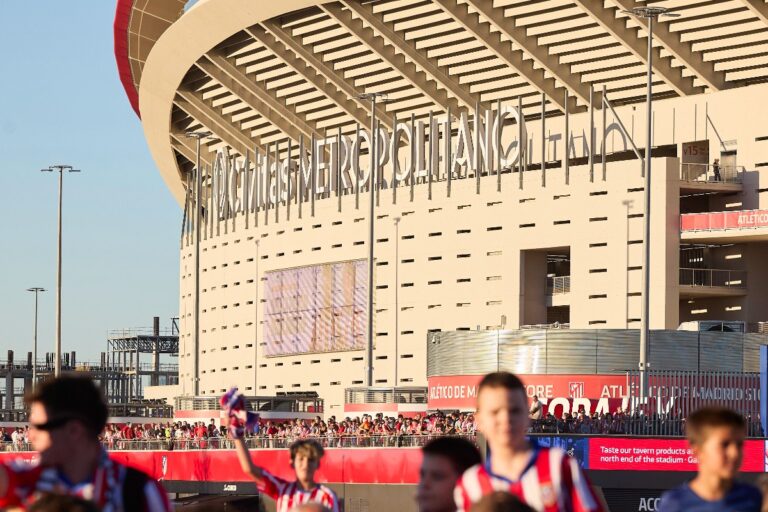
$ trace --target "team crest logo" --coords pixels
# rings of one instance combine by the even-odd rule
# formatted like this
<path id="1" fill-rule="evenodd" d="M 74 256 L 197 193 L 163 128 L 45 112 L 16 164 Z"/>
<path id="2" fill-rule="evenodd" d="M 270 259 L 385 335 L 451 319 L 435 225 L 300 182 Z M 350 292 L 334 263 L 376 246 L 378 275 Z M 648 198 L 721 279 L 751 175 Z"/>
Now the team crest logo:
<path id="1" fill-rule="evenodd" d="M 569 394 L 571 398 L 580 398 L 584 396 L 584 382 L 569 382 Z"/>
<path id="2" fill-rule="evenodd" d="M 550 507 L 556 504 L 557 498 L 555 491 L 553 487 L 550 483 L 546 483 L 540 487 L 540 491 L 542 500 L 542 504 L 546 507 Z"/>

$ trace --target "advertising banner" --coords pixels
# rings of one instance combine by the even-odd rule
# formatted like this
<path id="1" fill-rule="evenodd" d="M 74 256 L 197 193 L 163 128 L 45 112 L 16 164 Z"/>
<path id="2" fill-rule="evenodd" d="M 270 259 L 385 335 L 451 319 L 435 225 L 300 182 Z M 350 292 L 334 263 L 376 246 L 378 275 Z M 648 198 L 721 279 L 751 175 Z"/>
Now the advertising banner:
<path id="1" fill-rule="evenodd" d="M 622 404 L 622 399 L 628 396 L 627 379 L 626 375 L 553 375 L 518 375 L 523 381 L 529 399 L 536 396 L 546 405 L 553 407 L 554 413 L 572 412 L 582 407 L 588 412 L 612 412 Z M 483 375 L 465 375 L 461 376 L 436 376 L 428 378 L 428 409 L 451 409 L 474 410 L 476 405 L 477 387 Z"/>
<path id="2" fill-rule="evenodd" d="M 702 231 L 726 229 L 751 229 L 764 227 L 768 227 L 768 210 L 744 210 L 740 211 L 720 212 L 707 213 L 685 214 L 681 215 L 681 231 Z"/>
<path id="3" fill-rule="evenodd" d="M 652 471 L 697 471 L 696 459 L 691 452 L 685 439 L 677 439 L 601 437 L 589 439 L 588 456 L 583 466 L 591 470 Z M 761 440 L 747 440 L 744 445 L 744 456 L 742 466 L 743 472 L 765 472 L 765 442 Z"/>

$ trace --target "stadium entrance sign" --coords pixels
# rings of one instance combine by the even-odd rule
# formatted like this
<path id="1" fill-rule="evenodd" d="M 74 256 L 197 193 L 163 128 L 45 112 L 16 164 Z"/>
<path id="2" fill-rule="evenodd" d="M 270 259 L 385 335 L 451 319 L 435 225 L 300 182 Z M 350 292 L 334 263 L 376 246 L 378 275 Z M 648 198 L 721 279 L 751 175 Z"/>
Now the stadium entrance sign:
<path id="1" fill-rule="evenodd" d="M 219 220 L 231 219 L 236 215 L 272 209 L 292 203 L 298 204 L 345 194 L 358 194 L 372 183 L 377 190 L 441 182 L 475 177 L 479 181 L 482 176 L 499 178 L 501 173 L 526 170 L 533 157 L 534 139 L 529 137 L 521 107 L 499 105 L 493 110 L 476 110 L 472 117 L 464 111 L 457 115 L 440 117 L 430 114 L 428 120 L 393 120 L 391 129 L 380 126 L 372 130 L 359 127 L 350 135 L 326 133 L 324 137 L 301 138 L 298 144 L 289 139 L 254 148 L 253 152 L 244 156 L 231 154 L 228 147 L 217 152 L 212 169 L 203 169 L 204 181 L 212 190 L 207 200 L 214 200 L 209 206 Z M 596 129 L 590 134 L 569 130 L 566 138 L 562 132 L 542 130 L 537 152 L 548 162 L 560 162 L 567 151 L 569 160 L 588 157 L 600 152 Z M 632 142 L 618 118 L 603 128 L 600 140 L 606 141 L 609 134 L 616 132 L 624 151 Z M 369 151 L 375 144 L 376 152 Z"/>

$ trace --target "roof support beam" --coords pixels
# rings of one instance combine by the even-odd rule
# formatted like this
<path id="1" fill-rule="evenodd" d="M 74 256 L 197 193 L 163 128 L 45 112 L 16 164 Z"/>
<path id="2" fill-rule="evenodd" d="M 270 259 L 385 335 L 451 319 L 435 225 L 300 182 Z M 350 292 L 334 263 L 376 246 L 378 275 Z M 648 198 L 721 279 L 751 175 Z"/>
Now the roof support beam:
<path id="1" fill-rule="evenodd" d="M 356 0 L 341 0 L 349 10 L 343 10 L 340 4 L 333 2 L 319 6 L 351 33 L 355 35 L 406 79 L 444 110 L 451 109 L 454 113 L 466 108 L 472 112 L 480 98 L 478 94 L 472 94 L 444 71 L 422 51 L 395 31 L 391 23 L 386 23 L 378 16 L 374 14 L 371 5 L 362 5 Z M 352 11 L 356 14 L 360 19 L 353 18 Z M 425 71 L 417 70 L 417 65 Z M 361 19 L 370 26 L 366 26 Z"/>
<path id="2" fill-rule="evenodd" d="M 236 66 L 233 58 L 228 58 L 221 54 L 214 51 L 205 55 L 195 64 L 204 72 L 246 103 L 250 107 L 293 140 L 298 141 L 302 135 L 309 138 L 313 135 L 321 137 L 314 124 L 307 121 L 290 109 L 262 84 L 255 81 L 248 77 L 245 72 Z"/>
<path id="3" fill-rule="evenodd" d="M 700 52 L 693 52 L 691 43 L 681 41 L 680 37 L 669 29 L 669 23 L 655 23 L 653 32 L 654 40 L 659 41 L 665 49 L 674 55 L 676 59 L 683 63 L 687 68 L 710 88 L 715 91 L 723 90 L 729 87 L 724 72 L 715 70 L 713 62 L 706 62 Z M 627 10 L 637 7 L 639 3 L 634 0 L 611 0 L 622 9 Z M 635 18 L 637 22 L 647 29 L 647 20 L 640 18 Z"/>
<path id="4" fill-rule="evenodd" d="M 220 113 L 204 100 L 199 93 L 185 90 L 177 90 L 177 96 L 176 105 L 199 122 L 237 152 L 244 156 L 247 151 L 252 151 L 255 142 L 241 130 L 235 127 L 231 121 L 223 118 Z"/>
<path id="5" fill-rule="evenodd" d="M 647 63 L 647 39 L 641 39 L 638 35 L 636 29 L 627 29 L 625 19 L 617 19 L 613 10 L 605 8 L 602 0 L 572 0 L 578 5 L 634 55 L 644 63 Z M 674 68 L 671 64 L 671 58 L 661 58 L 661 51 L 658 47 L 654 48 L 653 65 L 653 71 L 681 96 L 696 94 L 703 92 L 700 88 L 694 86 L 692 77 L 683 77 L 681 69 Z"/>
<path id="6" fill-rule="evenodd" d="M 553 104 L 558 106 L 561 111 L 565 111 L 565 88 L 556 84 L 555 79 L 546 77 L 544 70 L 556 77 L 567 88 L 571 95 L 575 95 L 585 104 L 589 104 L 589 86 L 581 82 L 580 74 L 572 74 L 569 66 L 560 63 L 557 56 L 550 55 L 546 47 L 539 46 L 536 38 L 528 36 L 525 28 L 514 26 L 514 20 L 505 17 L 502 9 L 494 9 L 492 0 L 467 0 L 467 4 L 460 4 L 455 0 L 434 0 L 442 9 L 492 51 L 503 61 L 513 68 L 535 88 L 546 95 Z M 481 22 L 480 14 L 492 23 L 521 50 L 512 48 L 508 42 L 501 41 L 498 33 L 492 32 L 489 24 Z M 532 56 L 544 69 L 536 69 L 531 60 L 524 59 L 523 50 Z M 574 112 L 577 108 L 576 100 L 569 98 L 568 110 Z M 471 12 L 469 6 L 473 7 L 477 12 Z"/>
<path id="7" fill-rule="evenodd" d="M 764 23 L 768 26 L 768 5 L 761 0 L 742 0 L 742 3 L 755 15 Z"/>
<path id="8" fill-rule="evenodd" d="M 332 66 L 325 63 L 287 31 L 283 29 L 277 21 L 271 20 L 245 30 L 253 37 L 257 39 L 275 54 L 279 56 L 290 66 L 310 83 L 314 85 L 355 120 L 365 127 L 370 125 L 371 102 L 357 99 L 358 92 L 353 86 L 341 73 L 334 70 Z M 390 129 L 392 128 L 390 119 L 385 110 L 380 105 L 376 107 L 378 119 Z M 284 46 L 289 52 L 285 51 L 280 45 Z"/>

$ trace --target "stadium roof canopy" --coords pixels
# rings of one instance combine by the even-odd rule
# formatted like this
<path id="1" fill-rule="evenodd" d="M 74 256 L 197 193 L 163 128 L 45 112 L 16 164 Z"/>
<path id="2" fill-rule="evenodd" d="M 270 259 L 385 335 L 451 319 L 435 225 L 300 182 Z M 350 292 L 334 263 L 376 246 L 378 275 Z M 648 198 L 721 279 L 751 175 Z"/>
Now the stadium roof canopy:
<path id="1" fill-rule="evenodd" d="M 591 86 L 599 93 L 605 85 L 610 101 L 621 104 L 645 101 L 647 40 L 644 23 L 621 11 L 647 3 L 627 0 L 345 0 L 321 4 L 312 0 L 200 0 L 190 8 L 185 0 L 118 0 L 115 24 L 115 48 L 120 76 L 133 107 L 142 116 L 148 143 L 171 190 L 180 201 L 183 191 L 180 174 L 194 159 L 194 143 L 182 135 L 189 129 L 205 128 L 216 135 L 205 142 L 204 161 L 211 163 L 211 152 L 225 145 L 240 153 L 276 142 L 343 130 L 346 134 L 370 123 L 371 105 L 355 96 L 364 92 L 387 92 L 390 102 L 377 109 L 383 124 L 391 126 L 392 118 L 426 117 L 430 111 L 454 111 L 522 99 L 526 116 L 539 116 L 542 93 L 547 97 L 547 115 L 558 115 L 567 107 L 573 112 L 588 108 Z M 654 94 L 658 98 L 699 94 L 768 81 L 768 4 L 763 0 L 659 0 L 647 4 L 668 8 L 680 18 L 662 18 L 654 31 Z"/>

